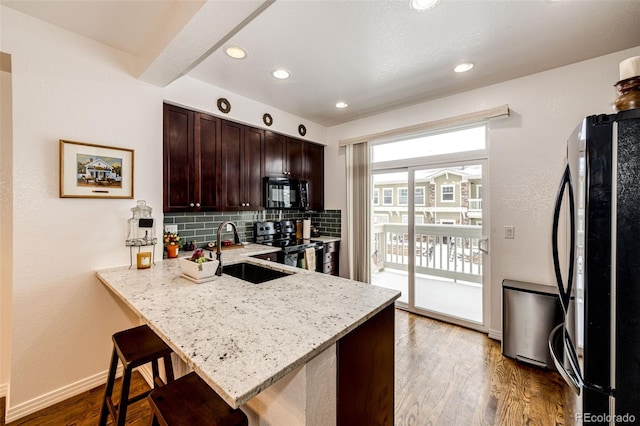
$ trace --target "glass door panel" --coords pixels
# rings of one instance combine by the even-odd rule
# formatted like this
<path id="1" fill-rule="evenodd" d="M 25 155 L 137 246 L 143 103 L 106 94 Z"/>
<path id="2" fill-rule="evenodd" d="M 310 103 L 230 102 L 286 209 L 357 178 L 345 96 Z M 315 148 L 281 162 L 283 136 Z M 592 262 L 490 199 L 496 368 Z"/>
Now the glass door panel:
<path id="1" fill-rule="evenodd" d="M 409 209 L 408 186 L 408 171 L 380 172 L 372 175 L 372 185 L 373 189 L 371 210 L 372 214 L 371 226 L 372 230 L 371 280 L 372 284 L 401 291 L 402 295 L 396 303 L 403 307 L 407 307 L 409 303 L 409 275 L 408 271 L 410 257 L 408 243 L 408 223 L 404 220 L 408 217 Z"/>
<path id="2" fill-rule="evenodd" d="M 483 266 L 483 254 L 480 249 L 483 237 L 482 224 L 482 164 L 467 165 L 410 169 L 409 181 L 413 183 L 413 239 L 415 246 L 415 255 L 412 282 L 413 303 L 410 309 L 426 311 L 482 325 L 483 291 L 482 284 Z"/>

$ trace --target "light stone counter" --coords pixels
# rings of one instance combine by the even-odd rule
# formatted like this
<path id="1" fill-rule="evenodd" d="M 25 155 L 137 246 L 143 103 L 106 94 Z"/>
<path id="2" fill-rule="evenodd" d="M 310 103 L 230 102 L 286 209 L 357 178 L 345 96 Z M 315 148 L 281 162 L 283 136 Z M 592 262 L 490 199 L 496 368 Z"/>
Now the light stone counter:
<path id="1" fill-rule="evenodd" d="M 225 275 L 207 283 L 197 284 L 181 277 L 178 259 L 168 259 L 158 262 L 152 268 L 140 270 L 120 267 L 97 271 L 98 278 L 119 297 L 170 345 L 177 355 L 202 377 L 219 395 L 233 407 L 238 407 L 274 383 L 336 343 L 341 338 L 393 303 L 400 296 L 399 292 L 341 278 L 246 257 L 274 250 L 264 246 L 250 244 L 244 248 L 224 251 L 222 255 L 223 264 L 228 265 L 242 260 L 295 273 L 289 276 L 257 285 Z"/>
<path id="2" fill-rule="evenodd" d="M 339 237 L 325 236 L 321 236 L 317 237 L 310 237 L 311 241 L 316 241 L 321 242 L 324 244 L 332 242 L 337 242 L 341 240 L 341 238 Z"/>

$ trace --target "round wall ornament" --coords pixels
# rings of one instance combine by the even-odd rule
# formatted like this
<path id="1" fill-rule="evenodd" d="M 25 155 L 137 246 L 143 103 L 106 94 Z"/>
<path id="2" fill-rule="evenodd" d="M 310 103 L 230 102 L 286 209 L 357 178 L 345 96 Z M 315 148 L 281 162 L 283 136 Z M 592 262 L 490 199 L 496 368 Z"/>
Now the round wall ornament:
<path id="1" fill-rule="evenodd" d="M 230 112 L 231 108 L 230 102 L 225 98 L 219 98 L 217 101 L 217 106 L 218 108 L 221 112 L 226 114 Z"/>
<path id="2" fill-rule="evenodd" d="M 271 126 L 273 123 L 273 119 L 271 115 L 267 113 L 266 112 L 263 116 L 263 121 L 266 126 Z"/>
<path id="3" fill-rule="evenodd" d="M 298 131 L 301 136 L 305 136 L 306 134 L 306 127 L 302 124 L 301 123 L 298 127 Z"/>

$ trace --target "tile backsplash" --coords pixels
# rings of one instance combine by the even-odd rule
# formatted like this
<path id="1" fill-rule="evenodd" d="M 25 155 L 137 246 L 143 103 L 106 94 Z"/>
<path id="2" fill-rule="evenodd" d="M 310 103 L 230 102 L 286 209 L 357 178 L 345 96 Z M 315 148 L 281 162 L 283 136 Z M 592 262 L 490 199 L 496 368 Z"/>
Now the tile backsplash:
<path id="1" fill-rule="evenodd" d="M 177 224 L 178 232 L 184 242 L 196 240 L 196 246 L 204 246 L 207 242 L 215 241 L 217 228 L 221 222 L 228 220 L 234 222 L 237 226 L 240 240 L 253 242 L 254 236 L 253 224 L 258 221 L 275 221 L 279 219 L 279 211 L 266 211 L 211 212 L 164 213 L 164 224 Z M 311 212 L 307 213 L 296 211 L 285 211 L 281 213 L 282 220 L 293 220 L 311 218 L 311 224 L 317 228 L 321 235 L 339 237 L 341 236 L 341 210 L 327 210 L 320 212 Z M 225 238 L 231 238 L 226 231 L 222 233 Z"/>

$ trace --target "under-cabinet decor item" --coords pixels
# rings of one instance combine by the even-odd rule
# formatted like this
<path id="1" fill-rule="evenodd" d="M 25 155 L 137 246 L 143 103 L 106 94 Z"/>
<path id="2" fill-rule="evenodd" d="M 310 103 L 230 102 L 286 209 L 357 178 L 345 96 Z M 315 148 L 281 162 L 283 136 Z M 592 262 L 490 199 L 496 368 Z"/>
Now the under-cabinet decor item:
<path id="1" fill-rule="evenodd" d="M 215 273 L 220 261 L 207 258 L 203 249 L 196 249 L 191 257 L 183 257 L 179 259 L 180 264 L 182 271 L 184 277 L 199 283 L 215 279 Z"/>
<path id="2" fill-rule="evenodd" d="M 266 112 L 263 116 L 263 121 L 266 126 L 271 126 L 273 123 L 273 119 L 271 115 L 267 113 Z"/>
<path id="3" fill-rule="evenodd" d="M 126 242 L 126 246 L 147 246 L 156 244 L 157 240 L 155 233 L 154 220 L 152 217 L 152 208 L 146 204 L 145 200 L 138 200 L 136 207 L 131 208 L 132 216 L 128 221 L 128 230 Z"/>
<path id="4" fill-rule="evenodd" d="M 298 127 L 298 131 L 301 136 L 305 136 L 307 131 L 305 126 L 302 124 L 301 123 Z"/>
<path id="5" fill-rule="evenodd" d="M 133 175 L 134 153 L 132 149 L 121 148 L 64 140 L 59 140 L 60 150 L 60 198 L 133 198 Z"/>
<path id="6" fill-rule="evenodd" d="M 152 261 L 151 262 L 152 257 L 152 253 L 150 252 L 140 252 L 138 253 L 137 254 L 137 268 L 140 269 L 146 269 L 151 267 Z"/>
<path id="7" fill-rule="evenodd" d="M 170 258 L 177 258 L 178 256 L 179 247 L 176 245 L 168 245 L 167 247 L 166 245 L 167 257 Z"/>
<path id="8" fill-rule="evenodd" d="M 167 258 L 177 258 L 179 249 L 182 244 L 180 237 L 178 233 L 165 232 L 163 240 L 164 240 L 165 249 L 167 253 Z"/>
<path id="9" fill-rule="evenodd" d="M 146 204 L 145 200 L 138 200 L 135 208 L 131 208 L 132 216 L 128 221 L 127 239 L 124 244 L 130 248 L 130 269 L 133 264 L 133 247 L 138 247 L 137 259 L 137 263 L 139 270 L 141 267 L 141 247 L 152 247 L 151 253 L 148 253 L 150 259 L 145 259 L 142 263 L 147 263 L 149 268 L 154 262 L 153 254 L 155 250 L 155 246 L 156 242 L 154 220 L 152 217 L 152 208 Z"/>
<path id="10" fill-rule="evenodd" d="M 231 108 L 230 102 L 225 98 L 219 98 L 217 101 L 217 106 L 218 108 L 221 112 L 226 114 L 230 112 Z"/>

